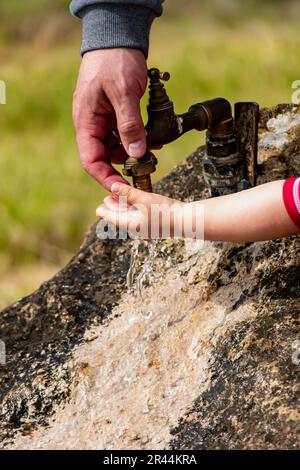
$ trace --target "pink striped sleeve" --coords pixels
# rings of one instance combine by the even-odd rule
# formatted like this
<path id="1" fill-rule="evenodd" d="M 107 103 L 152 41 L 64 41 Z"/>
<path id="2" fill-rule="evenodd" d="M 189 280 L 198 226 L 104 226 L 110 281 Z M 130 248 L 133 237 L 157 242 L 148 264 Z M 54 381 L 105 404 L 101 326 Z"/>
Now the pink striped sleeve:
<path id="1" fill-rule="evenodd" d="M 283 198 L 286 209 L 290 217 L 296 225 L 300 228 L 300 177 L 294 177 L 288 179 L 284 182 L 283 189 Z"/>

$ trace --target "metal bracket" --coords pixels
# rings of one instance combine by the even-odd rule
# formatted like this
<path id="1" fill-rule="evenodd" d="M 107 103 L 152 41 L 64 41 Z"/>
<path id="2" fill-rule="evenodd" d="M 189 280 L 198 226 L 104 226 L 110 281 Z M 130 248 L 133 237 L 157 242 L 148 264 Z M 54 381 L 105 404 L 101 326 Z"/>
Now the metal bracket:
<path id="1" fill-rule="evenodd" d="M 257 163 L 258 133 L 259 111 L 259 105 L 255 102 L 239 102 L 235 104 L 235 132 L 237 140 L 238 150 L 244 161 L 244 178 L 250 183 L 252 187 L 256 185 Z"/>

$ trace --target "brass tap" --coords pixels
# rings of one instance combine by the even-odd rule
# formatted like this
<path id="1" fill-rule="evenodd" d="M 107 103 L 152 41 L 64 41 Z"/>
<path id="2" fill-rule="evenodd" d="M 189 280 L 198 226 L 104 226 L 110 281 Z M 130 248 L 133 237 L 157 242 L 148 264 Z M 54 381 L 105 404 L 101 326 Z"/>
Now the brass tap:
<path id="1" fill-rule="evenodd" d="M 132 177 L 134 187 L 148 192 L 152 192 L 152 187 L 150 174 L 154 172 L 156 168 L 157 159 L 151 152 L 147 151 L 144 156 L 138 159 L 133 157 L 129 157 L 126 161 L 124 165 L 123 172 L 124 175 Z"/>
<path id="2" fill-rule="evenodd" d="M 199 131 L 207 130 L 206 155 L 203 160 L 203 166 L 204 178 L 211 190 L 213 196 L 231 193 L 244 188 L 249 184 L 255 185 L 255 179 L 257 152 L 257 137 L 258 105 L 254 103 L 240 103 L 235 106 L 236 116 L 233 117 L 230 103 L 224 98 L 217 98 L 200 102 L 191 106 L 184 114 L 176 114 L 173 103 L 167 93 L 163 81 L 168 81 L 170 77 L 169 72 L 161 72 L 156 68 L 152 68 L 148 70 L 149 84 L 149 102 L 147 107 L 148 121 L 145 127 L 147 135 L 147 148 L 155 148 L 173 142 L 188 131 L 195 130 Z M 132 177 L 134 186 L 145 191 L 152 192 L 151 178 L 150 174 L 155 171 L 157 160 L 151 152 L 147 151 L 143 157 L 138 159 L 129 157 L 124 165 L 123 174 Z"/>
<path id="3" fill-rule="evenodd" d="M 150 80 L 149 87 L 149 102 L 147 107 L 148 115 L 148 121 L 146 126 L 148 147 L 153 147 L 167 144 L 176 140 L 182 135 L 187 132 L 194 129 L 200 131 L 207 129 L 213 129 L 215 133 L 219 133 L 222 126 L 222 132 L 232 133 L 233 129 L 233 121 L 230 104 L 225 98 L 217 98 L 192 105 L 185 114 L 176 114 L 173 103 L 168 96 L 164 85 L 161 81 L 168 81 L 170 77 L 169 72 L 160 72 L 157 68 L 153 68 L 148 71 L 148 76 Z M 226 126 L 223 124 L 226 120 Z"/>

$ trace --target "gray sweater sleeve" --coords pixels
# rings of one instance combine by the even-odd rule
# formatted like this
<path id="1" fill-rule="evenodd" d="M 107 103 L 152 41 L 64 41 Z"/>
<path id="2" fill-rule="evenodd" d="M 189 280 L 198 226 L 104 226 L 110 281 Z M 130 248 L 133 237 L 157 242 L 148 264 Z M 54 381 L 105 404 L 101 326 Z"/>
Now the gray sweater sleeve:
<path id="1" fill-rule="evenodd" d="M 83 35 L 81 51 L 82 56 L 87 51 L 98 49 L 122 47 L 133 48 L 141 50 L 147 58 L 149 45 L 149 36 L 151 25 L 155 17 L 162 15 L 162 4 L 164 0 L 73 0 L 70 5 L 70 10 L 72 14 L 82 19 L 83 25 Z"/>

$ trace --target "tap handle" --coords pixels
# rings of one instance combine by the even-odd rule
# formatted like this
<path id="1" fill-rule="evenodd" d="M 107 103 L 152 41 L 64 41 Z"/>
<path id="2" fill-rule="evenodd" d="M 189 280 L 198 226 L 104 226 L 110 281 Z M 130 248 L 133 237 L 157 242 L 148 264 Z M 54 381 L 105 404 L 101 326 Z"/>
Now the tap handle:
<path id="1" fill-rule="evenodd" d="M 170 79 L 170 75 L 169 72 L 162 72 L 158 69 L 156 68 L 152 68 L 148 70 L 148 77 L 151 79 L 149 80 L 158 81 L 160 80 L 167 81 Z"/>

